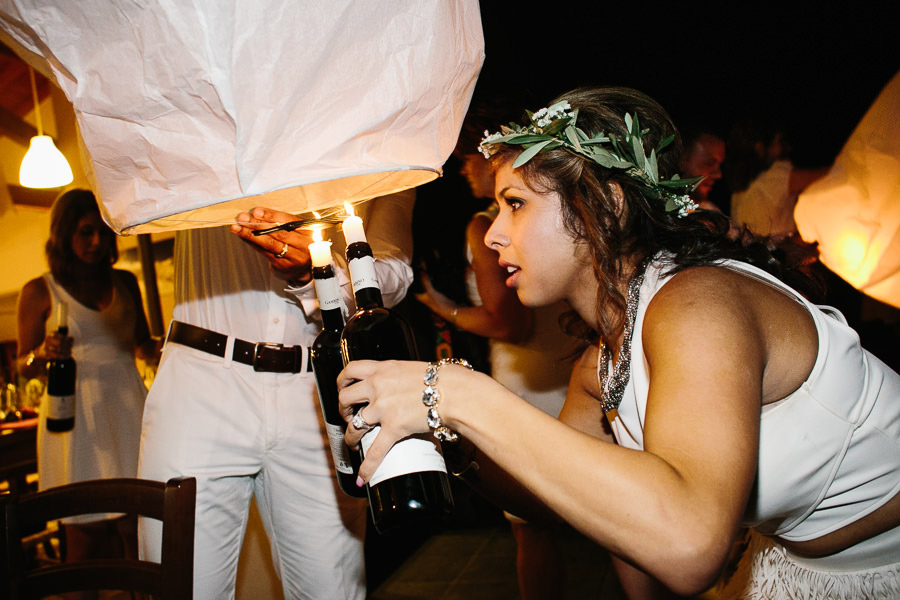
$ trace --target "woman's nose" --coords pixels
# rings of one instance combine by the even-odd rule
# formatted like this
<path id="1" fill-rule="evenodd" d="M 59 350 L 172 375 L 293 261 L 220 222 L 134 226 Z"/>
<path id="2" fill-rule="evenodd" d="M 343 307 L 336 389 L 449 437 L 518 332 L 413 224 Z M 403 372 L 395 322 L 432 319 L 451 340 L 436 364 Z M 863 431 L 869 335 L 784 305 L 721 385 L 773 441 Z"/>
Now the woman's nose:
<path id="1" fill-rule="evenodd" d="M 502 233 L 501 229 L 498 225 L 498 221 L 496 218 L 485 234 L 484 241 L 485 245 L 492 249 L 496 250 L 508 244 L 509 239 L 506 235 Z"/>

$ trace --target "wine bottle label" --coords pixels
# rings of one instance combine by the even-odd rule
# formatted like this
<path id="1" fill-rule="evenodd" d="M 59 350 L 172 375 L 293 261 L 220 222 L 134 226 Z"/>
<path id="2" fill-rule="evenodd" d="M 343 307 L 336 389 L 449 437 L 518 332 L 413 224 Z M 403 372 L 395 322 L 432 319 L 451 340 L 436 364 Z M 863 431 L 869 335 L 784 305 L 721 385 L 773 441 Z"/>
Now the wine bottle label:
<path id="1" fill-rule="evenodd" d="M 58 396 L 47 394 L 47 398 L 45 403 L 47 418 L 59 420 L 70 419 L 75 416 L 75 395 Z"/>
<path id="2" fill-rule="evenodd" d="M 320 308 L 321 311 L 342 308 L 340 292 L 336 277 L 330 277 L 323 279 L 314 279 L 314 282 Z"/>
<path id="3" fill-rule="evenodd" d="M 434 471 L 447 472 L 444 460 L 434 440 L 411 437 L 395 443 L 388 452 L 368 483 L 371 486 L 391 478 L 410 473 L 428 471 Z M 361 444 L 364 456 L 371 446 L 381 428 L 376 426 L 362 437 Z"/>
<path id="4" fill-rule="evenodd" d="M 356 292 L 365 288 L 379 288 L 378 282 L 375 269 L 375 259 L 371 256 L 363 256 L 358 258 L 354 258 L 349 261 L 349 267 L 352 283 L 352 289 Z"/>
<path id="5" fill-rule="evenodd" d="M 344 442 L 344 427 L 340 425 L 333 425 L 326 422 L 326 428 L 335 465 L 336 470 L 341 473 L 352 474 L 353 470 L 351 463 L 350 464 L 349 450 Z"/>

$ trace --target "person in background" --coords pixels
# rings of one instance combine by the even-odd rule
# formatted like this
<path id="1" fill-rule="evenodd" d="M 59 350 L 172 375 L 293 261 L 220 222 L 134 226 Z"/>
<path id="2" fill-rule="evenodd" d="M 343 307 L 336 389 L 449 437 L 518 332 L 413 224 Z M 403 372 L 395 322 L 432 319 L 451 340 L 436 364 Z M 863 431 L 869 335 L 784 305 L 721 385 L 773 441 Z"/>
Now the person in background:
<path id="1" fill-rule="evenodd" d="M 557 421 L 487 376 L 454 364 L 431 366 L 415 361 L 353 361 L 339 375 L 340 406 L 348 423 L 357 408 L 365 422 L 382 426 L 359 471 L 361 484 L 369 478 L 394 442 L 416 432 L 453 432 L 478 451 L 464 460 L 478 463 L 475 482 L 516 514 L 562 518 L 615 555 L 618 575 L 630 599 L 702 594 L 716 581 L 727 562 L 735 534 L 742 525 L 751 528 L 749 547 L 722 595 L 733 598 L 898 598 L 900 587 L 900 376 L 860 346 L 858 337 L 834 309 L 819 309 L 777 276 L 784 267 L 765 244 L 731 239 L 727 218 L 712 211 L 692 211 L 691 180 L 677 177 L 681 150 L 677 130 L 665 110 L 645 94 L 626 88 L 584 88 L 567 92 L 513 130 L 487 135 L 481 146 L 493 165 L 500 212 L 486 235 L 524 306 L 544 306 L 564 298 L 577 311 L 588 346 L 574 370 L 566 402 Z M 423 406 L 424 374 L 440 395 L 436 407 Z M 355 447 L 365 430 L 350 425 L 344 441 Z M 605 422 L 613 429 L 615 445 L 602 438 Z"/>
<path id="2" fill-rule="evenodd" d="M 703 178 L 690 195 L 700 209 L 723 212 L 719 206 L 710 198 L 710 193 L 716 183 L 723 178 L 721 168 L 726 156 L 726 144 L 718 135 L 702 128 L 690 128 L 682 131 L 685 152 L 680 167 L 682 177 L 699 177 Z"/>
<path id="3" fill-rule="evenodd" d="M 798 234 L 793 214 L 797 199 L 802 190 L 829 172 L 827 167 L 808 169 L 797 168 L 790 160 L 790 146 L 781 128 L 771 121 L 749 119 L 735 125 L 730 133 L 727 145 L 728 163 L 725 170 L 726 183 L 731 191 L 731 218 L 738 227 L 746 226 L 754 235 L 768 237 L 777 243 Z"/>
<path id="4" fill-rule="evenodd" d="M 147 390 L 135 365 L 135 356 L 151 362 L 158 358 L 159 343 L 150 336 L 137 280 L 131 272 L 112 268 L 118 258 L 115 234 L 102 220 L 94 193 L 85 189 L 72 189 L 59 196 L 51 208 L 50 235 L 45 248 L 50 271 L 26 283 L 19 296 L 17 306 L 17 369 L 23 378 L 46 378 L 46 361 L 73 356 L 77 366 L 74 430 L 66 432 L 51 432 L 46 429 L 46 409 L 41 408 L 37 443 L 39 487 L 43 489 L 83 480 L 136 476 L 141 420 Z M 64 520 L 65 560 L 137 555 L 136 522 L 133 517 L 87 519 L 78 517 Z M 62 302 L 67 306 L 68 336 L 59 335 L 53 316 Z"/>
<path id="5" fill-rule="evenodd" d="M 179 231 L 175 243 L 175 307 L 159 369 L 149 394 L 143 422 L 139 474 L 160 481 L 175 476 L 197 477 L 194 598 L 220 600 L 234 597 L 237 566 L 252 495 L 256 500 L 286 599 L 340 598 L 361 600 L 367 595 L 364 561 L 365 500 L 346 496 L 338 487 L 309 359 L 309 349 L 321 328 L 308 248 L 312 239 L 309 230 L 284 231 L 253 237 L 252 231 L 297 219 L 292 215 L 265 207 L 239 214 L 233 226 Z M 375 266 L 386 304 L 390 307 L 403 298 L 412 280 L 410 219 L 415 196 L 412 190 L 368 201 L 358 207 L 376 259 Z M 142 555 L 158 561 L 160 530 L 156 521 L 142 519 L 140 530 Z M 339 229 L 326 232 L 334 244 L 332 249 L 347 307 L 354 305 L 342 255 Z"/>
<path id="6" fill-rule="evenodd" d="M 424 291 L 415 297 L 441 317 L 457 327 L 490 339 L 490 373 L 493 378 L 534 406 L 553 417 L 557 416 L 564 403 L 572 364 L 565 359 L 577 356 L 577 343 L 561 329 L 560 317 L 570 310 L 563 301 L 546 307 L 528 308 L 520 302 L 514 290 L 506 285 L 507 271 L 498 265 L 498 252 L 484 245 L 484 237 L 498 212 L 497 202 L 491 202 L 487 209 L 473 215 L 467 227 L 465 248 L 469 267 L 466 274 L 466 282 L 471 306 L 459 305 L 434 287 L 426 274 L 421 275 Z M 564 585 L 565 566 L 557 542 L 555 528 L 529 522 L 505 511 L 517 542 L 517 571 L 521 597 L 525 600 L 559 597 Z M 489 164 L 477 149 L 485 128 L 503 120 L 497 109 L 483 104 L 471 109 L 464 122 L 455 153 L 462 163 L 461 173 L 467 178 L 473 197 L 493 199 L 494 177 Z"/>

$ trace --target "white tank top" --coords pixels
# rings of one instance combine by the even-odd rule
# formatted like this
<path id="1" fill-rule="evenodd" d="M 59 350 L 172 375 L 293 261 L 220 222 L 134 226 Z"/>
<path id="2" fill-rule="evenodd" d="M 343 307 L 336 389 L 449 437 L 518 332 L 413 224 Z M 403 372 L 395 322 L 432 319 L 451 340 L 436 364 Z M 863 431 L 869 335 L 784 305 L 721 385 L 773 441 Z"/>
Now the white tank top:
<path id="1" fill-rule="evenodd" d="M 807 307 L 814 321 L 819 344 L 816 360 L 807 380 L 792 395 L 762 408 L 757 478 L 743 522 L 765 535 L 776 535 L 795 542 L 819 538 L 872 513 L 900 491 L 900 376 L 860 346 L 858 335 L 834 308 L 815 306 L 778 279 L 753 266 L 735 261 L 722 261 L 721 266 L 771 284 Z M 643 320 L 650 301 L 671 277 L 660 273 L 668 266 L 657 261 L 648 267 L 641 290 L 632 343 L 631 376 L 612 428 L 620 446 L 642 450 L 649 382 L 648 369 L 641 342 Z"/>

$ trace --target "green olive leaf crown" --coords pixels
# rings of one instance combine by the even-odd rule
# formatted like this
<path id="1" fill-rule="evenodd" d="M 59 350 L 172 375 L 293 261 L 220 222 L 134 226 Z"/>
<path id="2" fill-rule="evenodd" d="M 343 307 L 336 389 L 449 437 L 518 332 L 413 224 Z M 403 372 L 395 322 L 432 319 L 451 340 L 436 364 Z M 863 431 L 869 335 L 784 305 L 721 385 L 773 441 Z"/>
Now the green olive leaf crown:
<path id="1" fill-rule="evenodd" d="M 699 177 L 681 179 L 676 173 L 671 179 L 659 180 L 657 155 L 674 140 L 674 135 L 666 137 L 646 156 L 642 136 L 650 130 L 640 128 L 637 115 L 625 114 L 624 119 L 628 133 L 622 140 L 618 135 L 601 133 L 591 138 L 581 129 L 576 126 L 578 111 L 572 109 L 567 101 L 562 101 L 533 113 L 526 111 L 531 123 L 524 126 L 514 123 L 501 127 L 501 131 L 492 134 L 487 131 L 477 150 L 489 159 L 499 144 L 519 145 L 524 148 L 513 163 L 513 169 L 525 164 L 540 152 L 561 148 L 592 161 L 605 168 L 623 170 L 625 175 L 642 185 L 650 198 L 664 201 L 666 212 L 677 211 L 681 218 L 698 207 L 689 196 L 703 178 Z"/>

